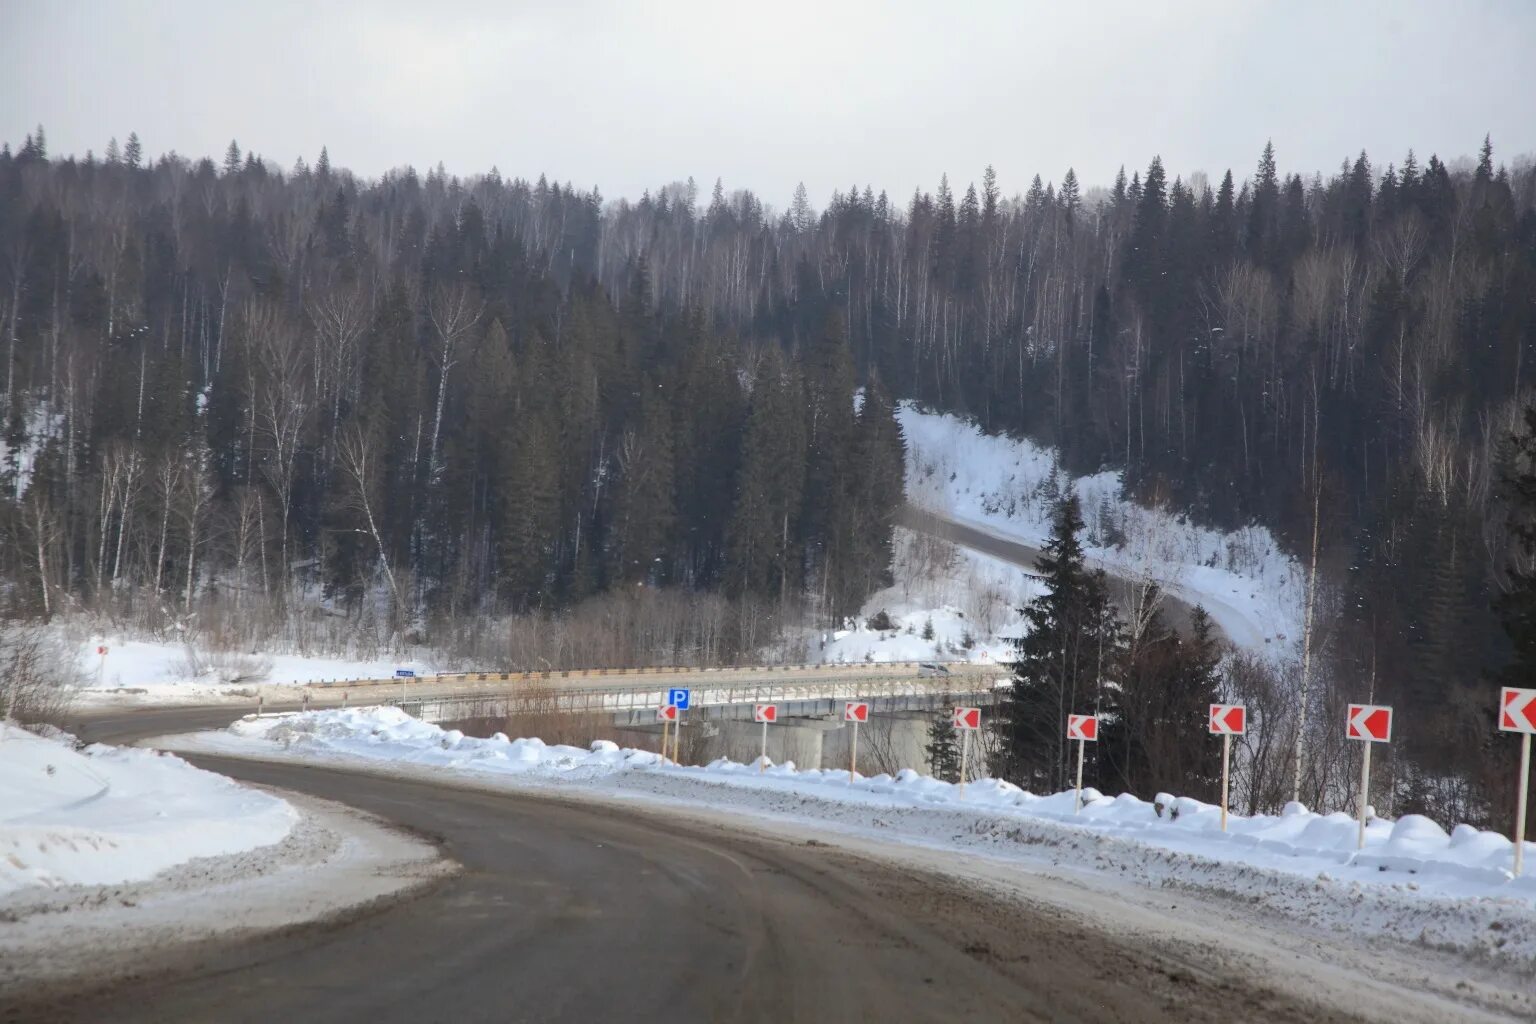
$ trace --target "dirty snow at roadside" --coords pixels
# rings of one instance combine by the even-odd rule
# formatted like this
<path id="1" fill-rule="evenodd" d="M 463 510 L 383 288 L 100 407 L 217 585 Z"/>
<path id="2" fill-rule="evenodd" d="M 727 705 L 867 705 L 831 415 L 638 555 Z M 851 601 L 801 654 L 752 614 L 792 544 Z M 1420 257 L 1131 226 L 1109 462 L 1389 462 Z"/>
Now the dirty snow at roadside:
<path id="1" fill-rule="evenodd" d="M 1300 638 L 1305 579 L 1299 564 L 1283 552 L 1269 531 L 1257 525 L 1226 533 L 1193 525 L 1182 515 L 1142 506 L 1123 497 L 1120 473 L 1109 470 L 1070 481 L 1082 503 L 1087 532 L 1085 547 L 1090 561 L 1124 575 L 1149 575 L 1176 597 L 1202 605 L 1236 644 L 1277 657 L 1291 657 Z M 975 425 L 953 415 L 924 412 L 908 401 L 899 405 L 898 416 L 908 445 L 906 497 L 911 504 L 1000 538 L 1038 547 L 1048 539 L 1050 510 L 1043 485 L 1057 468 L 1053 452 L 1027 441 L 985 434 Z"/>
<path id="2" fill-rule="evenodd" d="M 1347 813 L 1318 814 L 1294 804 L 1281 815 L 1231 816 L 1228 833 L 1220 833 L 1217 807 L 1165 794 L 1152 801 L 1085 791 L 1083 811 L 1073 814 L 1073 792 L 1036 796 L 1002 781 L 983 779 L 960 789 L 909 770 L 850 781 L 846 770 L 797 770 L 791 763 L 766 768 L 720 760 L 704 768 L 663 764 L 656 754 L 600 741 L 587 748 L 547 745 L 538 739 L 474 738 L 411 718 L 394 707 L 345 709 L 246 718 L 226 730 L 158 740 L 176 749 L 317 761 L 368 763 L 396 770 L 442 772 L 513 785 L 577 785 L 600 793 L 707 806 L 949 848 L 1034 860 L 1049 859 L 1069 869 L 1110 870 L 1152 885 L 1193 887 L 1261 900 L 1268 906 L 1336 927 L 1469 948 L 1504 957 L 1536 959 L 1536 878 L 1510 878 L 1513 844 L 1502 835 L 1461 825 L 1448 832 L 1419 815 L 1371 822 L 1365 851 L 1355 851 L 1356 823 Z M 1527 843 L 1526 863 L 1536 860 L 1536 844 Z"/>
<path id="3" fill-rule="evenodd" d="M 176 757 L 145 750 L 93 745 L 77 751 L 68 737 L 46 738 L 0 723 L 0 896 L 25 887 L 136 882 L 194 858 L 239 853 L 283 841 L 299 818 L 297 812 L 283 800 L 195 768 Z"/>

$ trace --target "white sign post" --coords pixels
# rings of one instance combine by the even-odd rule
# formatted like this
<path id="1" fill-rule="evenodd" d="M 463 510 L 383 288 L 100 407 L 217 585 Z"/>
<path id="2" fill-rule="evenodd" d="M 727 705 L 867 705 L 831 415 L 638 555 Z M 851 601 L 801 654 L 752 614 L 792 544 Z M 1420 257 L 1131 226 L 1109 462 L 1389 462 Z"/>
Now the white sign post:
<path id="1" fill-rule="evenodd" d="M 1388 706 L 1349 704 L 1347 712 L 1347 738 L 1366 742 L 1362 760 L 1362 777 L 1358 808 L 1357 849 L 1363 849 L 1365 839 L 1372 745 L 1377 742 L 1390 742 L 1392 719 L 1392 708 Z"/>
<path id="2" fill-rule="evenodd" d="M 660 754 L 664 762 L 668 759 L 668 743 L 670 726 L 677 718 L 677 709 L 675 705 L 665 704 L 658 707 L 656 713 L 657 720 L 663 724 L 663 729 Z"/>
<path id="3" fill-rule="evenodd" d="M 852 785 L 855 777 L 858 742 L 858 728 L 861 723 L 868 721 L 869 703 L 860 701 L 845 701 L 844 720 L 853 723 L 853 729 L 850 754 L 849 785 Z"/>
<path id="4" fill-rule="evenodd" d="M 1069 740 L 1077 740 L 1079 744 L 1076 775 L 1076 791 L 1074 813 L 1080 813 L 1082 785 L 1086 742 L 1097 741 L 1097 729 L 1098 721 L 1096 715 L 1085 715 L 1069 714 L 1067 726 L 1067 736 Z"/>
<path id="5" fill-rule="evenodd" d="M 1536 733 L 1536 689 L 1524 689 L 1505 687 L 1501 692 L 1499 723 L 1500 731 L 1522 733 L 1514 835 L 1513 874 L 1518 878 L 1522 873 L 1531 759 L 1532 735 Z"/>
<path id="6" fill-rule="evenodd" d="M 104 676 L 106 659 L 109 651 L 108 645 L 97 645 L 96 652 L 99 657 L 98 676 L 98 680 L 97 685 L 99 689 L 104 687 Z"/>
<path id="7" fill-rule="evenodd" d="M 961 732 L 962 740 L 960 761 L 958 798 L 963 800 L 966 782 L 970 740 L 971 733 L 980 728 L 980 709 L 976 707 L 956 707 L 952 713 L 952 724 L 955 729 Z"/>
<path id="8" fill-rule="evenodd" d="M 1228 830 L 1230 742 L 1233 735 L 1244 735 L 1246 731 L 1246 711 L 1243 705 L 1210 704 L 1208 729 L 1211 733 L 1221 735 L 1223 740 L 1220 831 Z"/>
<path id="9" fill-rule="evenodd" d="M 776 722 L 777 708 L 775 704 L 759 704 L 754 706 L 754 721 L 762 724 L 761 753 L 759 763 L 759 773 L 764 772 L 768 761 L 767 750 L 768 724 Z"/>

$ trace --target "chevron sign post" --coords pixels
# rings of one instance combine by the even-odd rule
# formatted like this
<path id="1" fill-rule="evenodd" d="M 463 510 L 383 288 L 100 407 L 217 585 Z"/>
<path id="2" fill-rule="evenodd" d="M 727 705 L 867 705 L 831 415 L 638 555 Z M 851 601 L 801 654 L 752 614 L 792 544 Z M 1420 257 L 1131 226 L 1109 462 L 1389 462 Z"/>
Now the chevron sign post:
<path id="1" fill-rule="evenodd" d="M 1521 733 L 1521 749 L 1514 843 L 1513 873 L 1517 878 L 1521 875 L 1523 863 L 1523 848 L 1526 831 L 1526 812 L 1528 799 L 1532 737 L 1536 732 L 1536 689 L 1525 689 L 1506 687 L 1501 692 L 1498 727 L 1500 731 Z"/>
<path id="2" fill-rule="evenodd" d="M 1392 710 L 1390 706 L 1350 704 L 1347 710 L 1346 736 L 1350 739 L 1366 742 L 1362 760 L 1362 779 L 1358 807 L 1357 849 L 1363 849 L 1366 829 L 1366 810 L 1368 799 L 1372 744 L 1379 742 L 1390 742 L 1392 726 Z"/>
<path id="3" fill-rule="evenodd" d="M 1246 710 L 1244 705 L 1210 704 L 1208 728 L 1210 733 L 1222 736 L 1222 748 L 1221 831 L 1225 832 L 1227 828 L 1229 797 L 1229 772 L 1231 736 L 1246 734 Z"/>
<path id="4" fill-rule="evenodd" d="M 664 761 L 667 760 L 669 748 L 669 737 L 672 724 L 678 721 L 678 709 L 675 704 L 668 703 L 658 707 L 656 711 L 657 720 L 662 723 L 663 727 L 661 747 L 661 755 Z"/>
<path id="5" fill-rule="evenodd" d="M 962 741 L 961 747 L 958 798 L 963 800 L 965 790 L 969 749 L 971 733 L 980 729 L 980 707 L 955 707 L 952 712 L 952 726 L 961 733 Z"/>
<path id="6" fill-rule="evenodd" d="M 869 703 L 861 701 L 846 701 L 843 715 L 844 721 L 851 722 L 853 726 L 850 757 L 849 786 L 853 784 L 856 772 L 856 763 L 858 743 L 858 728 L 861 723 L 868 721 L 869 711 Z"/>
<path id="7" fill-rule="evenodd" d="M 756 704 L 754 708 L 754 721 L 762 725 L 762 749 L 759 764 L 759 770 L 760 774 L 764 771 L 768 762 L 767 749 L 767 743 L 768 725 L 775 722 L 777 717 L 777 704 Z"/>
<path id="8" fill-rule="evenodd" d="M 1069 714 L 1067 724 L 1067 740 L 1077 740 L 1079 744 L 1077 763 L 1076 790 L 1074 813 L 1080 813 L 1082 784 L 1086 742 L 1097 741 L 1097 732 L 1098 720 L 1096 715 Z"/>

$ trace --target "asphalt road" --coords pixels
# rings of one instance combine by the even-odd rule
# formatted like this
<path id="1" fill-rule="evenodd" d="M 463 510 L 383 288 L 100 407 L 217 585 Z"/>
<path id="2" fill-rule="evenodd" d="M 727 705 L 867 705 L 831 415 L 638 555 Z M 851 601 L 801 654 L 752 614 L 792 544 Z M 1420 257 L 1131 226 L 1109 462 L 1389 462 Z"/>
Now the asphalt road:
<path id="1" fill-rule="evenodd" d="M 663 814 L 312 767 L 203 757 L 191 760 L 234 777 L 340 801 L 433 837 L 465 870 L 421 895 L 341 922 L 180 953 L 169 963 L 147 954 L 142 975 L 104 990 L 78 989 L 10 1009 L 0 1019 L 159 1021 L 765 1021 L 979 1021 L 1326 1020 L 1290 995 L 1236 985 L 1230 976 L 1190 967 L 1187 958 L 1106 938 L 1057 913 L 1011 902 L 934 874 L 808 842 L 783 839 Z M 110 741 L 219 724 L 228 709 L 123 712 L 84 723 L 87 737 Z"/>

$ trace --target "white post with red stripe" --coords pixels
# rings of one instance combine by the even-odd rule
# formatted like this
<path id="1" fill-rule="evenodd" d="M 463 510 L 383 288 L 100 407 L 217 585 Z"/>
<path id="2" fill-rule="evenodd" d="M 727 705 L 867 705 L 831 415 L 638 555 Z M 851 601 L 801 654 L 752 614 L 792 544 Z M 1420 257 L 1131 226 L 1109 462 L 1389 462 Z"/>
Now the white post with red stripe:
<path id="1" fill-rule="evenodd" d="M 1526 832 L 1526 816 L 1529 788 L 1532 735 L 1536 733 L 1536 689 L 1523 689 L 1508 687 L 1501 690 L 1499 730 L 1522 733 L 1514 835 L 1513 872 L 1515 878 L 1521 876 L 1523 864 L 1523 849 Z"/>
<path id="2" fill-rule="evenodd" d="M 761 753 L 759 763 L 759 773 L 764 772 L 768 761 L 767 750 L 768 725 L 776 721 L 777 704 L 759 704 L 754 706 L 754 720 L 762 725 Z"/>
<path id="3" fill-rule="evenodd" d="M 1242 705 L 1210 704 L 1208 728 L 1210 733 L 1221 735 L 1223 741 L 1221 803 L 1221 831 L 1225 832 L 1227 828 L 1229 801 L 1229 773 L 1231 736 L 1246 734 L 1246 708 Z"/>
<path id="4" fill-rule="evenodd" d="M 1347 712 L 1347 738 L 1366 742 L 1362 762 L 1362 777 L 1358 808 L 1357 849 L 1363 849 L 1365 837 L 1372 745 L 1378 742 L 1390 742 L 1392 722 L 1392 708 L 1388 706 L 1349 704 Z"/>
<path id="5" fill-rule="evenodd" d="M 661 747 L 661 756 L 664 762 L 669 759 L 669 740 L 670 726 L 677 718 L 677 708 L 670 704 L 663 704 L 657 708 L 657 719 L 663 723 L 663 729 Z"/>
<path id="6" fill-rule="evenodd" d="M 852 785 L 855 777 L 858 742 L 858 728 L 861 723 L 868 720 L 869 703 L 861 701 L 845 701 L 844 720 L 853 722 L 853 730 L 850 755 L 849 786 Z"/>
<path id="7" fill-rule="evenodd" d="M 1067 739 L 1077 740 L 1079 745 L 1076 774 L 1076 791 L 1074 809 L 1074 815 L 1081 812 L 1081 796 L 1086 742 L 1097 741 L 1097 732 L 1098 720 L 1096 715 L 1085 715 L 1069 714 L 1067 724 Z"/>
<path id="8" fill-rule="evenodd" d="M 962 742 L 960 764 L 958 798 L 963 800 L 966 781 L 968 758 L 971 733 L 980 728 L 980 707 L 955 707 L 952 713 L 952 726 L 961 732 Z"/>

